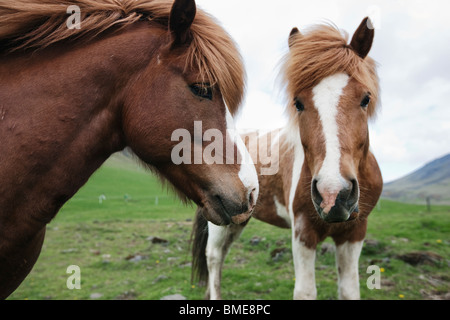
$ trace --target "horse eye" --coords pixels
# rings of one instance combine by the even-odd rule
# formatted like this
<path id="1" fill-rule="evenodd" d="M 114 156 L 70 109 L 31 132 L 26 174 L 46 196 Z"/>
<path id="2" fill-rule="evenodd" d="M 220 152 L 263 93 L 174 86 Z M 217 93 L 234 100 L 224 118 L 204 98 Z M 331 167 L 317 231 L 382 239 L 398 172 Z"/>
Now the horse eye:
<path id="1" fill-rule="evenodd" d="M 364 108 L 367 108 L 371 100 L 369 95 L 366 95 L 361 102 L 360 106 Z"/>
<path id="2" fill-rule="evenodd" d="M 295 98 L 294 100 L 294 104 L 297 110 L 297 111 L 302 112 L 300 111 L 304 111 L 304 106 L 303 104 L 299 99 Z"/>
<path id="3" fill-rule="evenodd" d="M 190 84 L 190 88 L 192 92 L 192 93 L 199 97 L 207 99 L 212 100 L 213 97 L 212 88 L 209 84 L 195 83 L 191 85 Z"/>

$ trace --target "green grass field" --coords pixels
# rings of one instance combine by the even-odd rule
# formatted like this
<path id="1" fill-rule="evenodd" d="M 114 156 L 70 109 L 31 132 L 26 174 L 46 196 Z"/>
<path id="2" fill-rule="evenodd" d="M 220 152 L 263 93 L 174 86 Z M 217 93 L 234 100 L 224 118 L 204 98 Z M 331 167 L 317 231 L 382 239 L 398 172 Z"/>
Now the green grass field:
<path id="1" fill-rule="evenodd" d="M 54 220 L 49 224 L 42 252 L 34 268 L 28 277 L 8 299 L 159 299 L 164 296 L 179 293 L 189 299 L 203 299 L 205 288 L 191 281 L 191 273 L 189 240 L 195 211 L 195 206 L 185 206 L 162 187 L 158 180 L 149 173 L 119 158 L 112 158 L 95 173 L 84 187 L 64 206 Z M 360 282 L 362 299 L 434 299 L 448 297 L 450 290 L 449 256 L 450 250 L 450 206 L 435 206 L 427 213 L 425 205 L 411 205 L 382 200 L 370 217 L 366 244 L 360 259 Z M 233 246 L 226 260 L 223 272 L 222 293 L 224 299 L 292 299 L 294 284 L 294 274 L 291 249 L 290 230 L 280 229 L 253 219 Z M 318 299 L 337 299 L 337 280 L 334 253 L 326 252 L 319 245 L 316 262 L 316 275 Z M 418 251 L 435 253 L 439 258 L 414 266 L 402 260 L 398 256 Z M 366 280 L 371 274 L 366 273 L 368 265 L 378 265 L 381 271 L 381 289 L 368 290 Z M 72 275 L 65 272 L 70 264 L 79 266 L 81 273 L 81 289 L 68 289 L 66 281 Z M 285 252 L 274 260 L 270 253 L 276 249 Z M 168 243 L 152 243 L 151 237 L 166 239 Z M 255 245 L 250 240 L 254 237 L 259 237 L 261 241 Z M 328 239 L 324 248 L 331 243 Z"/>

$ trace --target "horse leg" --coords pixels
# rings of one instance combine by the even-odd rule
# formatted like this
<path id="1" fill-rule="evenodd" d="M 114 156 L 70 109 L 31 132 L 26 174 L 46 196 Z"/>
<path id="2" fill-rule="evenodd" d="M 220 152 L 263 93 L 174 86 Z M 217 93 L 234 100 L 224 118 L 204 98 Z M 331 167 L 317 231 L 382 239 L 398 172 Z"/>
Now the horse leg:
<path id="1" fill-rule="evenodd" d="M 295 236 L 295 232 L 293 227 L 292 241 L 293 259 L 294 261 L 295 277 L 294 300 L 314 300 L 317 296 L 317 292 L 315 280 L 315 264 L 316 248 L 311 248 L 305 245 L 299 238 Z"/>
<path id="2" fill-rule="evenodd" d="M 359 276 L 358 263 L 363 244 L 363 240 L 354 242 L 347 241 L 336 246 L 336 260 L 338 272 L 338 289 L 339 299 L 352 300 L 359 300 L 360 298 Z"/>
<path id="3" fill-rule="evenodd" d="M 221 300 L 221 294 L 220 289 L 221 283 L 221 275 L 223 263 L 231 245 L 236 239 L 238 239 L 246 223 L 239 225 L 218 226 L 208 221 L 208 240 L 206 248 L 206 252 L 208 271 L 208 287 L 206 297 L 212 300 Z"/>
<path id="4" fill-rule="evenodd" d="M 32 236 L 23 241 L 15 242 L 8 246 L 8 240 L 0 241 L 0 299 L 6 299 L 22 282 L 31 270 L 40 254 L 45 235 L 45 226 Z"/>

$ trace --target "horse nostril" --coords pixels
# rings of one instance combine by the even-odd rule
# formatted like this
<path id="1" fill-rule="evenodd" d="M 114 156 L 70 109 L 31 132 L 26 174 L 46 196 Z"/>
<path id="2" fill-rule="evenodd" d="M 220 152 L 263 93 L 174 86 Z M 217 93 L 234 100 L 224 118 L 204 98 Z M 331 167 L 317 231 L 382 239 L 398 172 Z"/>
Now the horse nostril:
<path id="1" fill-rule="evenodd" d="M 359 196 L 359 190 L 358 181 L 356 179 L 352 179 L 350 180 L 352 185 L 351 186 L 350 194 L 349 198 L 354 200 L 357 201 Z"/>
<path id="2" fill-rule="evenodd" d="M 318 190 L 317 185 L 318 181 L 317 179 L 313 179 L 311 186 L 313 199 L 314 202 L 320 205 L 323 199 L 319 191 Z"/>
<path id="3" fill-rule="evenodd" d="M 359 190 L 358 183 L 356 179 L 350 179 L 347 187 L 341 190 L 338 195 L 336 199 L 336 204 L 342 205 L 343 206 L 349 209 L 353 207 L 357 204 L 359 196 Z"/>
<path id="4" fill-rule="evenodd" d="M 354 190 L 358 188 L 358 183 L 356 179 L 352 179 L 351 181 L 352 185 L 352 190 Z"/>
<path id="5" fill-rule="evenodd" d="M 254 194 L 256 190 L 256 188 L 253 188 L 249 195 L 249 211 L 252 211 L 253 210 L 256 203 Z"/>
<path id="6" fill-rule="evenodd" d="M 223 197 L 220 195 L 213 195 L 219 208 L 221 208 L 223 213 L 228 216 L 231 217 L 245 213 L 249 211 L 253 208 L 255 196 L 251 192 L 248 198 L 243 199 L 236 196 L 231 198 Z"/>

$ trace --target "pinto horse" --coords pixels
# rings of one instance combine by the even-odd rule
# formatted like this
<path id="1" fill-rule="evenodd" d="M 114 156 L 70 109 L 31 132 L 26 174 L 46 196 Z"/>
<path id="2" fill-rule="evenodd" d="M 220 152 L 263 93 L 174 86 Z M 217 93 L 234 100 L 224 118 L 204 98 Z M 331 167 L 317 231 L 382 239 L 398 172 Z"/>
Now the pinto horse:
<path id="1" fill-rule="evenodd" d="M 288 109 L 289 120 L 287 126 L 277 133 L 271 133 L 271 152 L 279 152 L 279 171 L 274 175 L 259 175 L 260 189 L 259 199 L 253 214 L 255 218 L 279 227 L 292 229 L 292 245 L 295 274 L 294 299 L 315 299 L 317 294 L 314 267 L 317 244 L 329 236 L 335 241 L 338 276 L 339 299 L 360 299 L 358 261 L 366 232 L 368 216 L 378 201 L 382 188 L 382 177 L 375 158 L 369 149 L 368 120 L 374 116 L 377 106 L 379 88 L 375 62 L 367 56 L 372 45 L 374 31 L 367 17 L 358 28 L 349 45 L 345 36 L 333 26 L 321 25 L 303 34 L 295 27 L 289 36 L 289 52 L 283 62 L 282 72 L 285 78 L 287 91 L 292 104 Z M 197 215 L 193 231 L 193 276 L 208 281 L 206 297 L 212 299 L 220 299 L 221 271 L 225 257 L 233 241 L 238 238 L 246 223 L 224 227 L 213 225 Z M 254 159 L 255 150 L 248 149 Z M 262 165 L 256 163 L 257 171 Z"/>
<path id="2" fill-rule="evenodd" d="M 147 0 L 123 0 L 119 1 L 97 0 L 29 0 L 5 1 L 0 2 L 0 242 L 0 298 L 6 298 L 22 282 L 37 260 L 43 243 L 46 226 L 66 201 L 72 197 L 91 175 L 111 154 L 128 146 L 140 160 L 170 183 L 181 196 L 194 201 L 208 220 L 224 225 L 235 220 L 241 222 L 248 218 L 257 199 L 258 182 L 254 164 L 239 164 L 238 158 L 246 155 L 245 145 L 238 135 L 232 134 L 232 115 L 238 110 L 243 94 L 245 75 L 242 60 L 233 41 L 211 16 L 197 9 L 194 0 L 157 1 Z M 232 154 L 234 162 L 225 164 L 174 164 L 170 153 L 177 141 L 172 141 L 171 134 L 180 127 L 193 133 L 194 121 L 201 121 L 203 130 L 219 130 L 223 135 L 224 144 L 231 145 L 236 152 Z M 68 6 L 79 7 L 80 28 L 69 28 Z M 203 142 L 191 141 L 197 147 L 205 148 Z"/>

